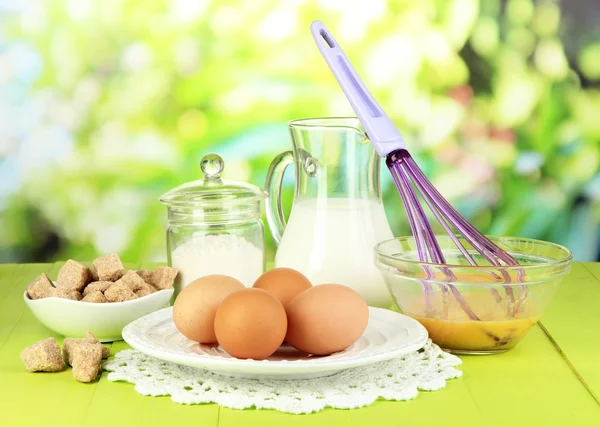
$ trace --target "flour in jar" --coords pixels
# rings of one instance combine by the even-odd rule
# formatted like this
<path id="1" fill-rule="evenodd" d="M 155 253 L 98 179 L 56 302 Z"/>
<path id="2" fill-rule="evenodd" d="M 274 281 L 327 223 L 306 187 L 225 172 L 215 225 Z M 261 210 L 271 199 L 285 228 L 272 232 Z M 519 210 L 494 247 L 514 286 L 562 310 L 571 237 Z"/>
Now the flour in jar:
<path id="1" fill-rule="evenodd" d="M 216 235 L 196 235 L 175 248 L 170 259 L 173 267 L 179 270 L 179 274 L 175 289 L 179 291 L 193 281 L 201 277 L 213 274 L 227 275 L 235 278 L 241 282 L 247 287 L 251 287 L 264 270 L 264 256 L 263 251 L 244 238 L 231 234 L 220 234 Z"/>

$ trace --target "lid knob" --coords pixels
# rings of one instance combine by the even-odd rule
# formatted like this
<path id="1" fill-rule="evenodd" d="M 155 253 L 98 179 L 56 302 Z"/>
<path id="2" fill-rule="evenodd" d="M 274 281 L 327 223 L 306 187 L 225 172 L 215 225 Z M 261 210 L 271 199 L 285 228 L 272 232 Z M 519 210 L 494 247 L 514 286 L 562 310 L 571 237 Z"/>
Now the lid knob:
<path id="1" fill-rule="evenodd" d="M 214 153 L 209 153 L 202 158 L 200 164 L 201 170 L 204 175 L 205 179 L 219 179 L 222 172 L 224 168 L 224 162 L 222 158 L 218 154 Z"/>

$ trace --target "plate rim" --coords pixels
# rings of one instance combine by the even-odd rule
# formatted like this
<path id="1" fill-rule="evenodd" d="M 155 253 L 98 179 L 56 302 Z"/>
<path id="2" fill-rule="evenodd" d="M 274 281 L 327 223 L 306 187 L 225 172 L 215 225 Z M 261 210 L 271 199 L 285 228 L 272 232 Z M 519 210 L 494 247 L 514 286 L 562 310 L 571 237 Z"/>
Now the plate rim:
<path id="1" fill-rule="evenodd" d="M 268 372 L 260 372 L 266 376 L 277 376 L 281 374 L 296 374 L 334 370 L 339 371 L 360 366 L 368 365 L 395 358 L 405 354 L 413 352 L 423 348 L 429 338 L 427 330 L 416 320 L 408 316 L 386 309 L 374 307 L 369 307 L 369 318 L 378 316 L 376 315 L 396 316 L 404 322 L 411 324 L 412 328 L 420 332 L 411 337 L 408 344 L 372 354 L 363 356 L 359 354 L 343 359 L 327 360 L 327 356 L 318 359 L 308 360 L 286 360 L 276 361 L 234 358 L 236 357 L 211 356 L 204 354 L 190 354 L 174 350 L 154 349 L 146 344 L 143 339 L 137 336 L 133 331 L 140 330 L 145 331 L 156 324 L 165 320 L 166 313 L 172 311 L 172 306 L 154 312 L 137 319 L 125 326 L 122 332 L 122 336 L 126 343 L 136 350 L 155 358 L 180 365 L 198 368 L 214 372 L 244 372 L 251 373 L 258 369 L 264 370 L 268 369 Z M 158 317 L 151 326 L 142 327 L 137 325 L 148 322 L 149 316 Z"/>

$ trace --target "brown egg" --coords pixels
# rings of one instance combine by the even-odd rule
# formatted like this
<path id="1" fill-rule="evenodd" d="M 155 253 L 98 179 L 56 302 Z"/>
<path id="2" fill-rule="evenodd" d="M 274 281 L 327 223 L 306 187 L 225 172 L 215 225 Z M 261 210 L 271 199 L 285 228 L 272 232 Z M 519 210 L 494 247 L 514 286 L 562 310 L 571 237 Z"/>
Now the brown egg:
<path id="1" fill-rule="evenodd" d="M 300 293 L 312 287 L 311 282 L 301 273 L 293 269 L 287 268 L 275 268 L 261 275 L 254 284 L 253 287 L 265 290 L 274 296 L 281 302 L 284 307 L 296 296 Z"/>
<path id="2" fill-rule="evenodd" d="M 303 292 L 293 299 L 286 307 L 288 326 L 286 342 L 298 350 L 315 355 L 326 355 L 345 349 L 357 341 L 366 329 L 369 316 L 368 306 L 362 297 L 355 291 L 348 287 L 335 284 L 326 284 L 313 287 Z"/>
<path id="3" fill-rule="evenodd" d="M 226 297 L 236 291 L 245 289 L 244 285 L 232 277 L 221 275 L 208 275 L 192 282 L 182 290 L 175 301 L 173 308 L 173 316 L 174 324 L 181 334 L 190 339 L 202 343 L 216 343 L 217 341 L 214 329 L 214 320 L 217 309 Z"/>
<path id="4" fill-rule="evenodd" d="M 287 329 L 287 320 L 284 308 L 276 298 L 262 289 L 249 288 L 236 292 L 228 296 L 218 308 L 215 319 L 215 331 L 218 342 L 228 354 L 237 358 L 262 360 L 274 353 L 282 343 Z"/>

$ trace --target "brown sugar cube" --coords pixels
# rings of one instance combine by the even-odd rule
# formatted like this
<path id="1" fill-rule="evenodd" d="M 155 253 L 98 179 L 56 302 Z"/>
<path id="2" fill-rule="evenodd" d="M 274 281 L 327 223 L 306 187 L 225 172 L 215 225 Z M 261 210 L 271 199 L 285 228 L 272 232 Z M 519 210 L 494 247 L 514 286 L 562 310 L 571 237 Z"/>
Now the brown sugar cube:
<path id="1" fill-rule="evenodd" d="M 151 285 L 140 277 L 138 272 L 131 270 L 120 279 L 117 283 L 122 281 L 130 287 L 138 297 L 142 297 L 153 293 L 157 291 L 155 287 Z"/>
<path id="2" fill-rule="evenodd" d="M 91 332 L 87 332 L 86 336 L 82 339 L 85 342 L 91 344 L 98 344 L 102 346 L 102 357 L 103 359 L 107 358 L 110 354 L 110 348 L 100 343 L 100 342 Z"/>
<path id="3" fill-rule="evenodd" d="M 132 291 L 130 287 L 123 283 L 116 283 L 106 290 L 104 294 L 109 302 L 121 302 L 136 299 L 137 295 Z"/>
<path id="4" fill-rule="evenodd" d="M 111 286 L 113 285 L 113 282 L 105 281 L 95 281 L 87 285 L 83 291 L 83 295 L 84 297 L 88 295 L 89 293 L 98 291 L 103 293 L 104 292 Z"/>
<path id="5" fill-rule="evenodd" d="M 149 291 L 145 289 L 141 289 L 137 291 L 135 291 L 136 296 L 139 298 L 140 298 L 144 297 L 153 293 L 154 292 Z"/>
<path id="6" fill-rule="evenodd" d="M 70 365 L 73 363 L 72 359 L 73 351 L 75 347 L 82 344 L 97 345 L 101 346 L 101 353 L 103 359 L 107 358 L 110 354 L 110 349 L 106 346 L 101 344 L 92 333 L 88 332 L 84 338 L 80 339 L 72 339 L 68 338 L 64 340 L 63 345 L 63 349 L 62 353 L 64 362 Z"/>
<path id="7" fill-rule="evenodd" d="M 157 292 L 157 289 L 150 285 L 146 283 L 145 282 L 143 287 L 135 291 L 136 295 L 140 297 L 146 296 L 151 294 Z"/>
<path id="8" fill-rule="evenodd" d="M 60 288 L 55 288 L 51 294 L 50 296 L 55 297 L 78 301 L 82 299 L 83 298 L 81 293 L 77 291 L 68 289 Z"/>
<path id="9" fill-rule="evenodd" d="M 71 361 L 73 375 L 77 381 L 87 383 L 95 380 L 100 372 L 102 356 L 102 349 L 100 345 L 81 342 L 71 348 L 72 349 L 69 354 Z"/>
<path id="10" fill-rule="evenodd" d="M 153 286 L 145 282 L 144 284 L 139 291 L 144 291 L 148 293 L 146 294 L 150 294 L 158 291 L 157 290 L 154 286 Z"/>
<path id="11" fill-rule="evenodd" d="M 47 372 L 54 372 L 62 370 L 64 365 L 60 348 L 54 337 L 51 337 L 40 341 L 25 349 L 21 352 L 20 356 L 26 368 L 30 372 L 38 372 L 42 371 Z"/>
<path id="12" fill-rule="evenodd" d="M 177 269 L 171 267 L 161 266 L 154 272 L 152 276 L 152 280 L 151 284 L 160 291 L 165 289 L 172 288 L 176 277 L 178 273 Z"/>
<path id="13" fill-rule="evenodd" d="M 88 332 L 85 338 L 80 339 L 76 339 L 66 338 L 63 343 L 63 348 L 62 353 L 64 362 L 72 366 L 72 359 L 73 351 L 75 347 L 82 344 L 97 345 L 101 346 L 101 350 L 102 358 L 107 358 L 110 354 L 110 350 L 108 346 L 103 345 L 96 339 L 94 335 Z"/>
<path id="14" fill-rule="evenodd" d="M 98 258 L 93 261 L 93 266 L 97 273 L 100 281 L 115 281 L 121 278 L 125 272 L 123 265 L 119 257 L 116 253 L 112 253 Z"/>
<path id="15" fill-rule="evenodd" d="M 27 286 L 26 290 L 29 297 L 34 300 L 51 296 L 55 288 L 46 274 L 42 274 L 39 276 Z"/>
<path id="16" fill-rule="evenodd" d="M 76 346 L 80 340 L 78 339 L 65 338 L 63 342 L 62 353 L 62 355 L 64 363 L 71 365 L 72 362 L 70 358 L 71 358 L 72 353 L 74 346 Z"/>
<path id="17" fill-rule="evenodd" d="M 95 268 L 93 266 L 91 269 L 90 267 L 91 275 L 91 282 L 95 282 L 100 280 Z"/>
<path id="18" fill-rule="evenodd" d="M 145 281 L 134 271 L 130 270 L 124 275 L 115 283 L 122 283 L 128 286 L 134 292 L 143 288 L 147 285 Z"/>
<path id="19" fill-rule="evenodd" d="M 82 298 L 81 302 L 98 303 L 107 303 L 108 301 L 103 293 L 99 291 L 92 291 Z"/>
<path id="20" fill-rule="evenodd" d="M 58 272 L 57 287 L 81 292 L 86 285 L 90 282 L 92 277 L 90 269 L 85 265 L 71 259 L 69 259 Z"/>
<path id="21" fill-rule="evenodd" d="M 146 283 L 151 284 L 152 284 L 152 278 L 153 272 L 149 270 L 136 270 L 136 272 Z"/>

